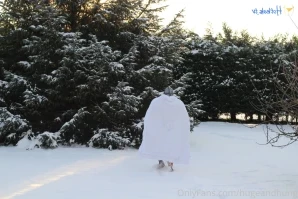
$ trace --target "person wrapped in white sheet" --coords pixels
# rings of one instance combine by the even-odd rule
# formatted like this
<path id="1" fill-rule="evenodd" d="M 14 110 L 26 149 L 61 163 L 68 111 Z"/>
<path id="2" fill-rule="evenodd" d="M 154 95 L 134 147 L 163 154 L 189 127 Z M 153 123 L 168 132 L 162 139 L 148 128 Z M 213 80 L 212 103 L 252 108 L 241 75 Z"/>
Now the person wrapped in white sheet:
<path id="1" fill-rule="evenodd" d="M 184 104 L 181 100 L 174 96 L 173 95 L 173 89 L 168 86 L 165 90 L 164 94 L 157 98 L 153 99 L 146 113 L 144 120 L 143 140 L 139 149 L 139 156 L 146 158 L 159 160 L 159 167 L 165 167 L 164 161 L 168 161 L 168 166 L 170 166 L 173 172 L 173 163 L 182 164 L 189 164 L 190 156 L 189 142 L 190 128 L 190 122 L 188 113 Z"/>

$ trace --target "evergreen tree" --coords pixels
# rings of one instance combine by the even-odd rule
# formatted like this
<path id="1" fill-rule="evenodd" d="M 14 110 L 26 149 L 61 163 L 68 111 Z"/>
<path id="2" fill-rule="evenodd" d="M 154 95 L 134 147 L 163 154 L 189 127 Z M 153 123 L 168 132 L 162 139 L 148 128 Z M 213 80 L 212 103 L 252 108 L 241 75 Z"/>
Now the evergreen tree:
<path id="1" fill-rule="evenodd" d="M 185 91 L 185 96 L 187 97 L 187 101 L 190 102 L 200 100 L 202 101 L 203 105 L 202 109 L 205 111 L 206 115 L 202 119 L 206 119 L 209 117 L 216 119 L 221 110 L 220 107 L 220 102 L 222 102 L 218 93 L 218 89 L 217 87 L 220 82 L 222 82 L 222 73 L 220 69 L 220 65 L 223 59 L 220 53 L 222 49 L 220 45 L 212 40 L 203 39 L 199 38 L 194 38 L 194 40 L 191 40 L 189 46 L 189 50 L 184 56 L 184 66 L 186 73 L 189 76 L 186 80 L 188 86 Z"/>
<path id="2" fill-rule="evenodd" d="M 189 37 L 189 33 L 182 28 L 183 16 L 182 12 L 178 13 L 166 27 L 161 26 L 161 19 L 158 15 L 166 6 L 159 6 L 160 0 L 150 0 L 146 1 L 136 0 L 115 0 L 103 2 L 93 0 L 75 1 L 62 0 L 56 1 L 32 0 L 34 1 L 19 0 L 17 1 L 4 1 L 0 21 L 1 27 L 0 48 L 0 107 L 6 107 L 5 111 L 17 117 L 27 125 L 19 131 L 17 125 L 8 121 L 10 117 L 4 117 L 5 128 L 10 129 L 15 136 L 6 133 L 1 135 L 0 143 L 7 143 L 16 144 L 21 138 L 32 140 L 32 147 L 54 148 L 61 144 L 70 145 L 75 143 L 97 147 L 104 147 L 121 148 L 128 146 L 138 147 L 142 139 L 143 118 L 150 102 L 156 97 L 168 86 L 180 80 L 183 74 L 175 75 L 183 63 L 181 53 L 185 51 L 185 40 Z M 197 117 L 199 107 L 197 102 L 188 101 L 187 106 L 193 116 Z"/>

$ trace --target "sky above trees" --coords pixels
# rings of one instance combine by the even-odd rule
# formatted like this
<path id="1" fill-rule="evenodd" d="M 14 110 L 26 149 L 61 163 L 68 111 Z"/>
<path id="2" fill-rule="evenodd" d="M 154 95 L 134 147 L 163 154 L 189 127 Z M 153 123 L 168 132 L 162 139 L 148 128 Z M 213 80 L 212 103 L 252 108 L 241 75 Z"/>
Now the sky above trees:
<path id="1" fill-rule="evenodd" d="M 226 22 L 232 29 L 237 30 L 247 29 L 250 34 L 259 36 L 263 33 L 266 39 L 267 38 L 279 33 L 289 33 L 290 35 L 298 33 L 298 28 L 293 24 L 292 19 L 298 26 L 298 1 L 294 0 L 251 0 L 247 1 L 227 0 L 210 0 L 206 1 L 190 0 L 169 0 L 165 3 L 169 5 L 168 9 L 164 12 L 163 16 L 166 20 L 170 20 L 174 13 L 184 8 L 185 8 L 185 15 L 186 27 L 201 35 L 205 33 L 205 29 L 208 27 L 208 23 L 211 23 L 214 31 L 215 32 L 221 31 L 223 22 Z M 282 12 L 274 11 L 281 8 Z M 287 7 L 291 11 L 287 12 Z M 270 9 L 270 14 L 266 11 Z M 262 13 L 262 7 L 264 10 Z"/>

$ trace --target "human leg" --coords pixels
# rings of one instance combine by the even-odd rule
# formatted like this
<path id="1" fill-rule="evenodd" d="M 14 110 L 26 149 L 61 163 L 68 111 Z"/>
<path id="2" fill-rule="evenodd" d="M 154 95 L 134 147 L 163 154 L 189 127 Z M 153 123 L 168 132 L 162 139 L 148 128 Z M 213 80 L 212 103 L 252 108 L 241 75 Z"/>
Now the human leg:
<path id="1" fill-rule="evenodd" d="M 171 167 L 171 171 L 173 171 L 173 162 L 171 162 L 167 161 L 169 167 Z"/>
<path id="2" fill-rule="evenodd" d="M 165 166 L 165 165 L 163 161 L 164 160 L 159 160 L 159 166 L 157 167 L 162 168 Z"/>

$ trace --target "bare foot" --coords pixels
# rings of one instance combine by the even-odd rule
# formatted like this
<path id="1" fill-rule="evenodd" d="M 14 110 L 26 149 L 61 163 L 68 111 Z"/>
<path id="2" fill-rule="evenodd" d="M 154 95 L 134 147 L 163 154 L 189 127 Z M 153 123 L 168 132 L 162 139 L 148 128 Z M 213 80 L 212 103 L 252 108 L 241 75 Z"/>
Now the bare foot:
<path id="1" fill-rule="evenodd" d="M 171 171 L 173 171 L 173 163 L 168 161 L 169 162 L 167 162 L 169 167 L 171 167 Z"/>

